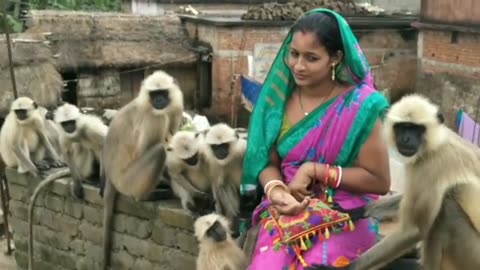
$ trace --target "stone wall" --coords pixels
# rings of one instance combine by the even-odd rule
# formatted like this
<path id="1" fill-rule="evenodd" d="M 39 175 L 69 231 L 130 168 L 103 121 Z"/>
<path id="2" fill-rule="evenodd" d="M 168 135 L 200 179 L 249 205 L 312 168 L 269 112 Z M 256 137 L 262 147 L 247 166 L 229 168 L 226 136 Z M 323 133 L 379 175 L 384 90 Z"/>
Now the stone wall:
<path id="1" fill-rule="evenodd" d="M 232 95 L 240 94 L 238 75 L 243 74 L 249 74 L 261 81 L 265 75 L 291 25 L 291 22 L 244 22 L 238 19 L 232 18 L 199 17 L 183 16 L 183 22 L 190 36 L 195 40 L 209 44 L 213 51 L 212 76 L 212 105 L 215 112 L 229 119 L 232 111 Z M 411 27 L 410 23 L 414 18 L 406 18 L 400 19 L 393 17 L 379 20 L 369 19 L 365 20 L 361 18 L 349 22 L 364 52 L 374 71 L 375 81 L 378 89 L 384 89 L 389 88 L 393 95 L 398 95 L 414 90 L 417 65 L 416 57 L 417 43 L 417 30 Z M 253 64 L 249 70 L 248 57 L 251 57 Z M 235 106 L 239 107 L 240 99 L 236 98 Z"/>
<path id="2" fill-rule="evenodd" d="M 478 81 L 480 77 L 480 31 L 474 32 L 469 32 L 455 31 L 452 29 L 431 29 L 427 26 L 423 26 L 419 35 L 418 42 L 419 75 L 418 76 L 417 91 L 426 95 L 440 106 L 446 117 L 446 122 L 450 127 L 454 127 L 455 119 L 458 109 L 463 109 L 470 116 L 480 123 L 480 85 Z"/>
<path id="3" fill-rule="evenodd" d="M 74 200 L 69 193 L 68 179 L 60 179 L 44 190 L 37 200 L 34 212 L 34 242 L 35 270 L 73 269 L 78 270 L 93 270 L 100 269 L 102 258 L 102 229 L 103 201 L 98 194 L 98 189 L 84 184 L 85 194 L 85 201 Z M 195 257 L 197 253 L 197 242 L 193 236 L 192 229 L 193 220 L 181 208 L 177 200 L 154 202 L 136 202 L 132 199 L 120 196 L 117 201 L 114 218 L 112 264 L 112 269 L 160 269 L 164 270 L 195 269 Z M 10 209 L 12 215 L 11 222 L 14 231 L 15 257 L 19 269 L 27 269 L 27 243 L 28 229 L 27 216 L 28 202 L 32 192 L 39 180 L 23 175 L 18 175 L 15 170 L 7 169 L 6 172 L 11 194 Z"/>

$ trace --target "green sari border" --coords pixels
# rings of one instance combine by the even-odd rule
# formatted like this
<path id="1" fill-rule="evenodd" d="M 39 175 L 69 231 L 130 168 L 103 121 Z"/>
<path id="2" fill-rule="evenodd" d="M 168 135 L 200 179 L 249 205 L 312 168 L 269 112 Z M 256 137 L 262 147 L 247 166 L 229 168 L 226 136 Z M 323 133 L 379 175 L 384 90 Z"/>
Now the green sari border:
<path id="1" fill-rule="evenodd" d="M 355 119 L 351 126 L 344 143 L 337 158 L 337 165 L 348 167 L 351 167 L 357 159 L 360 151 L 362 147 L 371 134 L 372 131 L 376 123 L 378 118 L 383 122 L 386 110 L 389 106 L 389 104 L 382 94 L 376 90 L 363 101 Z"/>

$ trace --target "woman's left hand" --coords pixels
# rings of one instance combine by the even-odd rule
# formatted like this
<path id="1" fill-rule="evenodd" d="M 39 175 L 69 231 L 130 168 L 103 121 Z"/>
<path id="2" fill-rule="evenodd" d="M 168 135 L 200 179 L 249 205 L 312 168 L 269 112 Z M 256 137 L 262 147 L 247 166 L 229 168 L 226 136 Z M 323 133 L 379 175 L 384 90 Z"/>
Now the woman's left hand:
<path id="1" fill-rule="evenodd" d="M 299 202 L 303 201 L 306 196 L 310 196 L 314 194 L 311 183 L 314 179 L 314 175 L 313 164 L 312 162 L 306 162 L 299 167 L 294 177 L 288 186 L 292 194 Z"/>

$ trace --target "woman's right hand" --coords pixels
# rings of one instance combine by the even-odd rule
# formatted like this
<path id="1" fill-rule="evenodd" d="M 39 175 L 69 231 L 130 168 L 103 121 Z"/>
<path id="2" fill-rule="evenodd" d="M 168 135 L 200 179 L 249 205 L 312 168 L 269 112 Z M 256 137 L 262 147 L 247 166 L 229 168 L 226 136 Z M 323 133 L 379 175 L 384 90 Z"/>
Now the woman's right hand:
<path id="1" fill-rule="evenodd" d="M 310 197 L 306 197 L 300 202 L 295 199 L 291 194 L 280 187 L 276 187 L 271 191 L 270 198 L 272 204 L 277 210 L 280 214 L 287 215 L 296 215 L 307 207 L 310 201 Z"/>

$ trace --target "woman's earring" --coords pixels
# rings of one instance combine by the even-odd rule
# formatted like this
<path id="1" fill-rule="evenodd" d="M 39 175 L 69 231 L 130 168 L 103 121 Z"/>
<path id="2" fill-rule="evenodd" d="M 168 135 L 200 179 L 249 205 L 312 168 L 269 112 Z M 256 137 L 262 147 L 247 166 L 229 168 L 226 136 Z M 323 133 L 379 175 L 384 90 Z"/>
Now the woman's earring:
<path id="1" fill-rule="evenodd" d="M 333 82 L 334 80 L 335 82 L 335 64 L 336 63 L 332 64 L 332 77 L 331 77 Z"/>

